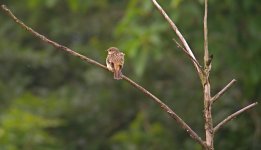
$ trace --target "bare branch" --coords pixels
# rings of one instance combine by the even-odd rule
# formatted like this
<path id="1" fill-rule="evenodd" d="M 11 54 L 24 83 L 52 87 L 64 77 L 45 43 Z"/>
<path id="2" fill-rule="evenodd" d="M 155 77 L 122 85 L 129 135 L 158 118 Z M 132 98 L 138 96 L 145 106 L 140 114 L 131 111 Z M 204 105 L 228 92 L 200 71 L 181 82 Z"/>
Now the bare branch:
<path id="1" fill-rule="evenodd" d="M 225 124 L 239 115 L 244 112 L 247 111 L 247 110 L 252 108 L 258 104 L 258 102 L 254 102 L 256 103 L 253 103 L 243 108 L 232 114 L 226 118 L 217 125 L 216 125 L 214 129 L 214 133 L 216 132 Z"/>
<path id="2" fill-rule="evenodd" d="M 192 51 L 187 43 L 185 39 L 178 29 L 176 25 L 174 23 L 169 17 L 159 4 L 158 4 L 156 0 L 152 0 L 153 3 L 160 12 L 168 22 L 173 30 L 174 30 L 180 40 L 184 46 L 184 47 L 189 55 L 194 59 L 191 59 L 201 79 L 202 73 L 201 67 L 197 64 L 199 64 Z M 194 60 L 198 63 L 196 63 L 192 60 Z"/>
<path id="3" fill-rule="evenodd" d="M 15 16 L 13 14 L 5 5 L 1 5 L 1 9 L 6 12 L 9 17 L 10 17 L 18 24 L 23 28 L 31 33 L 36 37 L 49 44 L 50 44 L 56 48 L 60 49 L 69 53 L 87 62 L 95 65 L 107 70 L 107 67 L 89 58 L 85 57 L 85 56 L 78 53 L 70 49 L 69 48 L 59 44 L 53 41 L 38 33 L 31 28 L 27 26 Z"/>
<path id="4" fill-rule="evenodd" d="M 231 83 L 229 83 L 219 92 L 214 96 L 211 98 L 212 103 L 213 103 L 227 91 L 233 84 L 234 83 L 237 81 L 234 79 L 231 81 L 229 82 Z"/>
<path id="5" fill-rule="evenodd" d="M 36 37 L 42 40 L 42 41 L 51 45 L 58 49 L 62 50 L 81 59 L 86 62 L 93 64 L 104 69 L 108 70 L 107 67 L 94 60 L 91 59 L 72 50 L 51 40 L 42 35 L 35 31 L 31 28 L 27 26 L 15 16 L 13 14 L 5 5 L 1 5 L 1 9 L 6 12 L 9 17 L 10 17 L 18 24 Z M 176 121 L 183 129 L 187 131 L 190 136 L 196 141 L 204 147 L 205 145 L 204 141 L 184 122 L 179 116 L 164 103 L 162 101 L 147 90 L 127 77 L 123 75 L 123 79 L 130 83 L 133 86 L 149 97 L 154 101 Z"/>
<path id="6" fill-rule="evenodd" d="M 123 76 L 123 78 L 133 85 L 135 87 L 140 90 L 145 94 L 150 97 L 156 102 L 159 104 L 161 108 L 169 114 L 172 118 L 176 120 L 176 121 L 183 129 L 187 131 L 187 132 L 192 138 L 193 139 L 203 146 L 204 148 L 205 146 L 205 144 L 203 140 L 183 121 L 180 117 L 165 104 L 155 96 L 142 87 L 131 80 L 125 76 Z"/>

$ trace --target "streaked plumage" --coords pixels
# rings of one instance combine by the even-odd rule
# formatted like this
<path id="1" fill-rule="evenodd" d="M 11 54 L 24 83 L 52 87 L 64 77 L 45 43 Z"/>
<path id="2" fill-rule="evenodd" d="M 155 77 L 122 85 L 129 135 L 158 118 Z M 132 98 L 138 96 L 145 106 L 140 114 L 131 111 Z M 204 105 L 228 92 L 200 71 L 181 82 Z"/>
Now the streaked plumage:
<path id="1" fill-rule="evenodd" d="M 118 79 L 116 80 L 122 79 L 122 71 L 121 71 L 123 67 L 124 63 L 124 55 L 126 55 L 122 52 L 120 52 L 118 48 L 114 47 L 110 47 L 107 51 L 108 51 L 108 54 L 106 59 L 106 63 L 107 67 L 110 71 L 114 72 L 114 79 Z"/>

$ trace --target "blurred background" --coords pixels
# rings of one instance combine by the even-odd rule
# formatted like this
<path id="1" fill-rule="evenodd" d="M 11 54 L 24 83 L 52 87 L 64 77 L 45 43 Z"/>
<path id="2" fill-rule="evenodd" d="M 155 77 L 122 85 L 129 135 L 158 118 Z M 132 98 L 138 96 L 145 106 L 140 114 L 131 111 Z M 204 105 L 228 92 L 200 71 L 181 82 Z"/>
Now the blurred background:
<path id="1" fill-rule="evenodd" d="M 174 120 L 161 110 L 158 105 L 125 81 L 115 81 L 111 73 L 58 50 L 36 38 L 16 24 L 1 11 L 0 16 L 0 150 L 99 150 L 103 149 L 122 150 L 133 150 L 146 149 L 150 150 L 191 149 L 201 149 Z M 172 39 L 177 37 L 163 18 L 155 8 L 150 0 L 94 0 L 26 0 L 22 1 L 8 0 L 0 2 L 11 9 L 15 15 L 35 30 L 53 40 L 95 60 L 105 64 L 106 52 L 107 47 L 115 46 L 121 49 L 126 55 L 123 73 L 156 95 L 172 108 L 181 117 L 204 139 L 204 133 L 202 88 L 194 67 L 188 58 Z M 209 1 L 209 50 L 214 56 L 211 75 L 212 95 L 216 93 L 234 78 L 238 82 L 213 105 L 214 126 L 230 114 L 250 103 L 261 99 L 261 7 L 261 1 L 251 0 L 228 0 L 224 1 L 213 0 Z M 261 149 L 261 110 L 260 105 L 241 115 L 224 126 L 215 136 L 215 149 L 257 150 Z M 176 24 L 187 40 L 195 55 L 202 65 L 203 55 L 203 22 L 204 4 L 203 0 L 159 0 L 159 2 Z"/>

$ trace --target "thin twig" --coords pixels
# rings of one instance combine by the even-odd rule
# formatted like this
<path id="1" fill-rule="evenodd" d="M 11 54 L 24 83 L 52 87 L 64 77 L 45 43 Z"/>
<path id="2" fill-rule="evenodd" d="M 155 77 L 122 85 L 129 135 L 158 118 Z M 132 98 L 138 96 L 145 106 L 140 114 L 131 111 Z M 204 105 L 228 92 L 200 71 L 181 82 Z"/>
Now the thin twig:
<path id="1" fill-rule="evenodd" d="M 189 54 L 186 50 L 177 40 L 173 38 L 173 39 L 178 46 L 179 47 L 183 50 L 188 57 L 190 57 L 190 58 L 194 63 L 198 63 L 196 64 L 201 68 L 203 67 Z"/>
<path id="2" fill-rule="evenodd" d="M 173 22 L 162 8 L 158 3 L 156 0 L 152 0 L 153 3 L 160 12 L 168 22 L 173 30 L 174 30 L 180 40 L 184 46 L 184 47 L 189 55 L 194 59 L 191 59 L 201 79 L 202 73 L 201 67 L 197 64 L 199 64 L 192 51 L 187 43 L 185 39 L 178 29 L 174 22 Z M 198 63 L 196 63 L 192 60 L 194 60 Z"/>
<path id="3" fill-rule="evenodd" d="M 214 96 L 211 98 L 212 103 L 213 103 L 227 91 L 233 84 L 234 83 L 237 81 L 234 79 L 231 81 L 229 82 L 231 83 L 229 83 L 219 92 Z"/>
<path id="4" fill-rule="evenodd" d="M 9 17 L 10 17 L 18 24 L 36 37 L 49 44 L 53 46 L 58 49 L 62 50 L 81 59 L 83 59 L 82 60 L 95 65 L 104 69 L 108 70 L 107 67 L 94 60 L 91 59 L 72 50 L 51 40 L 42 35 L 35 31 L 31 28 L 27 26 L 15 16 L 13 14 L 5 5 L 1 5 L 1 9 L 6 12 Z M 183 129 L 187 131 L 190 136 L 196 141 L 203 146 L 205 146 L 205 144 L 203 140 L 184 122 L 177 114 L 164 103 L 162 101 L 147 90 L 127 77 L 123 75 L 123 79 L 124 79 L 136 88 L 138 89 L 153 100 L 158 103 L 160 107 L 170 115 Z"/>
<path id="5" fill-rule="evenodd" d="M 253 103 L 243 108 L 232 114 L 226 118 L 217 125 L 216 125 L 214 129 L 214 134 L 216 132 L 225 124 L 239 115 L 244 112 L 248 110 L 249 109 L 250 109 L 258 104 L 258 102 L 254 102 L 256 103 Z"/>

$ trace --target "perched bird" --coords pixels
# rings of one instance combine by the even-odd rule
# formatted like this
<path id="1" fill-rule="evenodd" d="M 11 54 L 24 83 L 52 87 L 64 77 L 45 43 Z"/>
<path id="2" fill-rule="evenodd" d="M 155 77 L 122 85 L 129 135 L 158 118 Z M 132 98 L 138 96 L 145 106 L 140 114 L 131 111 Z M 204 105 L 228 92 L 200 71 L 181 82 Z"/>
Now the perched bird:
<path id="1" fill-rule="evenodd" d="M 111 48 L 107 49 L 108 54 L 106 59 L 106 63 L 107 67 L 110 71 L 114 72 L 114 79 L 118 80 L 122 79 L 122 71 L 121 71 L 123 67 L 124 63 L 124 55 L 126 55 L 122 52 L 120 52 L 118 48 L 114 47 L 109 47 Z"/>

